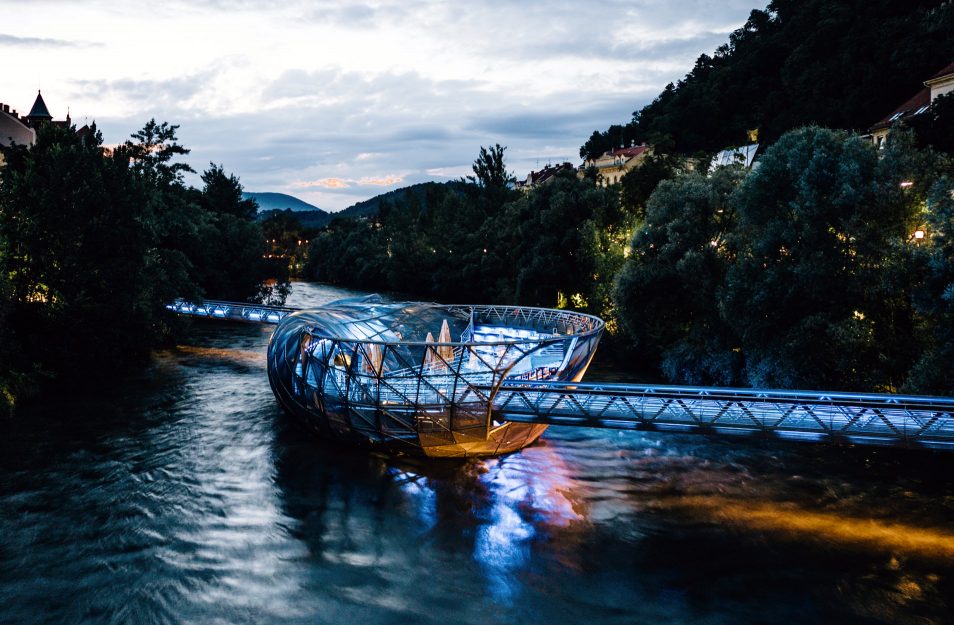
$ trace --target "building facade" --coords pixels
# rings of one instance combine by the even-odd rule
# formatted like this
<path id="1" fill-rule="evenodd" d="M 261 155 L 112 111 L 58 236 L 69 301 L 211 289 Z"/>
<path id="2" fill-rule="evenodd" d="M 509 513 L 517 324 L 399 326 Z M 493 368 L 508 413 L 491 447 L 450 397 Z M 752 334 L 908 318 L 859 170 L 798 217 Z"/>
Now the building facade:
<path id="1" fill-rule="evenodd" d="M 652 152 L 652 148 L 644 143 L 638 146 L 622 147 L 606 152 L 596 159 L 588 159 L 583 166 L 584 170 L 594 166 L 597 170 L 599 183 L 603 186 L 617 185 L 625 174 L 639 166 Z"/>
<path id="2" fill-rule="evenodd" d="M 566 171 L 575 172 L 575 168 L 570 162 L 565 162 L 558 165 L 546 165 L 541 171 L 531 171 L 525 179 L 517 181 L 516 186 L 519 190 L 528 191 L 532 189 L 552 182 L 557 174 L 562 171 Z"/>
<path id="3" fill-rule="evenodd" d="M 43 124 L 51 124 L 63 127 L 71 127 L 71 120 L 68 113 L 65 120 L 54 120 L 47 107 L 39 90 L 29 114 L 21 117 L 15 109 L 11 109 L 10 105 L 0 102 L 0 146 L 9 146 L 14 144 L 25 145 L 32 145 L 36 139 L 36 129 Z M 0 154 L 0 165 L 3 165 L 3 158 Z"/>

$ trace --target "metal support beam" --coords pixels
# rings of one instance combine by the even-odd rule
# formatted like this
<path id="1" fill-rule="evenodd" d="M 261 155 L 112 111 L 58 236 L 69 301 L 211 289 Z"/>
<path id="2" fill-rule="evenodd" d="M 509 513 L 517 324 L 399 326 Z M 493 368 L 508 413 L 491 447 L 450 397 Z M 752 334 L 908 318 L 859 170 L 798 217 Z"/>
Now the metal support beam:
<path id="1" fill-rule="evenodd" d="M 906 446 L 954 450 L 954 398 L 825 392 L 587 383 L 508 382 L 498 389 L 491 408 L 496 420 L 607 428 L 761 436 L 804 441 Z"/>
<path id="2" fill-rule="evenodd" d="M 182 300 L 177 300 L 165 307 L 169 310 L 182 315 L 215 319 L 259 323 L 277 324 L 286 316 L 298 310 L 294 308 L 222 301 L 209 300 L 196 304 Z"/>

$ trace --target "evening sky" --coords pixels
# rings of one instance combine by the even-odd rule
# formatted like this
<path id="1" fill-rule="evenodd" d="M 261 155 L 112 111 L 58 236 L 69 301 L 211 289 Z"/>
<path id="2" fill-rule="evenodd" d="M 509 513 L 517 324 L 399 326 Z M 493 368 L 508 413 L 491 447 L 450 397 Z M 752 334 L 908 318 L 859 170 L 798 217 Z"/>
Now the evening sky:
<path id="1" fill-rule="evenodd" d="M 510 168 L 520 177 L 553 161 L 579 163 L 578 150 L 593 131 L 628 121 L 632 113 L 689 70 L 698 54 L 710 53 L 747 19 L 753 0 L 605 0 L 599 3 L 518 1 L 450 2 L 415 0 L 368 2 L 165 1 L 148 3 L 92 1 L 0 0 L 0 58 L 4 58 L 0 100 L 26 114 L 39 87 L 54 119 L 64 119 L 68 108 L 76 124 L 96 121 L 107 143 L 119 143 L 151 117 L 180 125 L 180 141 L 193 150 L 187 160 L 199 171 L 215 161 L 240 177 L 247 190 L 287 192 L 328 210 L 337 210 L 387 190 L 427 180 L 445 180 L 466 175 L 481 145 L 505 144 Z"/>

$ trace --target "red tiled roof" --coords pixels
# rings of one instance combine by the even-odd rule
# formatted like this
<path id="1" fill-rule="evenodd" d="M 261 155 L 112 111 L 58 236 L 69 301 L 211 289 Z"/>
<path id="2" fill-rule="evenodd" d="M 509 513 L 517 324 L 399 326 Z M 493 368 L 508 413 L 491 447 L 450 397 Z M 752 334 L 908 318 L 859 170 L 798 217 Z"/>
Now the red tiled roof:
<path id="1" fill-rule="evenodd" d="M 911 115 L 923 107 L 931 105 L 931 88 L 925 87 L 912 97 L 876 123 L 869 130 L 876 130 L 887 127 L 899 120 Z"/>
<path id="2" fill-rule="evenodd" d="M 643 145 L 631 147 L 613 149 L 610 154 L 614 156 L 625 156 L 631 158 L 640 155 L 649 149 L 649 146 Z"/>
<path id="3" fill-rule="evenodd" d="M 952 62 L 937 73 L 927 79 L 929 81 L 943 77 L 954 73 L 954 62 Z"/>

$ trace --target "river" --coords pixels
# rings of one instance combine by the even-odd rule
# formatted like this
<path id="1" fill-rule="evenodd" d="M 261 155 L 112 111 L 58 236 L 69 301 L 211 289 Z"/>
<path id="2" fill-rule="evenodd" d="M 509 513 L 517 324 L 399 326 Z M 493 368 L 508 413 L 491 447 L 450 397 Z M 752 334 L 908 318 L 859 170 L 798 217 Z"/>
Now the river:
<path id="1" fill-rule="evenodd" d="M 463 463 L 412 462 L 326 445 L 283 415 L 267 384 L 264 353 L 272 327 L 205 322 L 177 350 L 158 353 L 144 370 L 129 372 L 117 386 L 43 402 L 0 428 L 0 624 L 163 623 L 201 624 L 376 623 L 533 624 L 540 623 L 795 624 L 954 623 L 954 455 L 741 441 L 696 436 L 550 427 L 539 444 L 503 458 Z M 288 305 L 320 304 L 355 292 L 297 282 Z M 587 379 L 610 376 L 598 358 Z"/>

